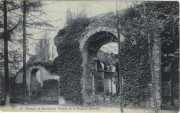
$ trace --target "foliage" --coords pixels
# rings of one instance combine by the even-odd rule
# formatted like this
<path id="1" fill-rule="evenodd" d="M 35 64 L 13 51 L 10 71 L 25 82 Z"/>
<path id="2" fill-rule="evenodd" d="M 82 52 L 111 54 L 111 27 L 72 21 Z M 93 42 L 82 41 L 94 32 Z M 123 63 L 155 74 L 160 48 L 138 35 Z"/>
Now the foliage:
<path id="1" fill-rule="evenodd" d="M 87 18 L 86 10 L 85 6 L 86 8 L 86 3 L 84 4 L 82 4 L 81 8 L 82 6 L 82 10 L 79 12 L 75 14 L 73 13 L 72 12 L 68 7 L 66 14 L 67 14 L 66 17 L 66 24 L 69 25 L 73 25 L 73 23 L 79 21 L 77 20 L 82 20 L 80 21 L 88 19 Z"/>
<path id="2" fill-rule="evenodd" d="M 22 32 L 22 13 L 18 13 L 23 11 L 23 5 L 22 1 L 7 1 L 7 14 L 8 18 L 7 16 L 8 26 L 8 35 L 9 35 L 8 39 L 11 40 L 12 40 L 12 36 L 10 35 L 15 35 L 15 32 L 14 31 L 18 32 Z M 27 1 L 27 9 L 26 13 L 30 13 L 33 17 L 34 15 L 31 14 L 32 13 L 36 11 L 36 13 L 41 13 L 43 12 L 39 10 L 42 6 L 42 2 L 38 0 L 36 1 Z M 30 17 L 29 18 L 28 16 L 27 21 L 28 19 L 27 24 L 30 25 L 35 23 L 35 21 L 32 21 Z M 3 11 L 3 2 L 1 2 L 0 7 L 0 11 Z M 2 34 L 0 37 L 3 39 L 4 38 L 3 35 L 3 31 L 1 31 L 1 35 Z M 39 24 L 40 23 L 36 22 L 37 25 L 41 26 L 44 24 L 42 23 L 39 25 Z M 4 28 L 4 24 L 2 24 L 1 28 Z M 13 16 L 13 20 L 12 18 Z M 30 18 L 30 22 L 29 20 Z"/>
<path id="3" fill-rule="evenodd" d="M 81 104 L 83 103 L 82 94 L 82 80 L 81 82 L 82 76 L 82 65 L 81 67 L 82 62 L 82 58 L 81 53 L 79 47 L 79 42 L 78 40 L 80 36 L 88 25 L 90 21 L 86 18 L 79 18 L 81 17 L 73 19 L 72 19 L 70 23 L 66 23 L 69 25 L 64 28 L 65 29 L 60 30 L 58 34 L 59 38 L 63 38 L 62 39 L 58 44 L 57 48 L 58 52 L 58 57 L 55 59 L 54 64 L 57 65 L 58 73 L 60 76 L 60 95 L 64 97 L 66 99 L 64 100 L 70 101 L 77 104 Z"/>
<path id="4" fill-rule="evenodd" d="M 153 39 L 156 38 L 161 38 L 162 42 L 171 43 L 174 45 L 179 40 L 178 33 L 179 29 L 178 16 L 178 7 L 177 2 L 143 2 L 142 4 L 129 8 L 119 17 L 120 21 L 120 31 L 126 38 L 123 44 L 121 52 L 121 73 L 124 78 L 124 93 L 125 101 L 128 105 L 130 103 L 134 104 L 139 103 L 143 101 L 149 101 L 150 97 L 151 89 L 152 88 L 148 85 L 152 83 L 151 76 L 152 78 L 152 70 L 150 69 L 150 65 L 153 61 L 151 59 L 152 51 Z M 55 63 L 58 69 L 58 73 L 61 77 L 60 86 L 61 95 L 65 97 L 66 100 L 71 100 L 76 103 L 82 103 L 82 96 L 81 92 L 82 86 L 81 82 L 82 74 L 82 66 L 81 68 L 82 59 L 80 54 L 79 45 L 78 39 L 85 29 L 90 23 L 86 16 L 74 17 L 70 11 L 67 11 L 67 26 L 63 29 L 59 31 L 58 36 L 62 39 L 58 43 L 58 54 L 59 56 L 55 59 Z M 171 52 L 175 57 L 176 61 L 178 57 L 174 54 L 177 52 L 177 49 Z M 178 67 L 175 63 L 176 71 L 172 72 L 178 74 Z M 171 30 L 175 32 L 175 40 L 173 40 L 174 34 Z M 172 27 L 172 20 L 174 21 L 174 27 Z M 112 19 L 118 19 L 115 15 Z M 173 14 L 174 19 L 170 19 Z M 148 36 L 150 36 L 150 41 L 149 43 Z M 171 7 L 171 11 L 169 11 L 169 7 Z M 161 20 L 164 22 L 161 25 Z M 178 43 L 176 47 L 179 48 Z"/>
<path id="5" fill-rule="evenodd" d="M 125 35 L 126 39 L 122 48 L 121 65 L 122 74 L 124 78 L 124 93 L 125 101 L 132 103 L 135 103 L 150 99 L 149 98 L 151 89 L 148 85 L 151 83 L 151 76 L 150 65 L 153 61 L 151 60 L 148 52 L 152 53 L 153 38 L 161 38 L 163 44 L 170 45 L 171 50 L 166 48 L 164 51 L 167 52 L 170 50 L 169 54 L 175 54 L 177 50 L 176 48 L 175 50 L 175 44 L 177 49 L 179 47 L 177 43 L 179 39 L 178 30 L 179 32 L 178 15 L 178 3 L 176 2 L 143 2 L 143 3 L 134 7 L 132 7 L 126 10 L 123 15 L 123 16 L 118 17 L 120 18 L 121 33 Z M 152 42 L 148 43 L 148 34 L 151 38 L 150 39 L 151 41 Z M 172 20 L 174 21 L 174 27 L 172 27 Z M 162 19 L 165 22 L 162 24 L 160 24 Z M 167 60 L 162 60 L 162 64 L 166 61 L 168 60 L 166 59 Z M 173 35 L 173 29 L 174 30 L 175 38 Z M 174 20 L 171 18 L 173 14 Z M 164 52 L 162 52 L 162 56 L 164 56 Z M 174 58 L 178 58 L 176 54 Z M 168 7 L 171 7 L 170 12 Z M 157 36 L 159 37 L 154 37 Z"/>
<path id="6" fill-rule="evenodd" d="M 78 42 L 71 42 L 71 41 L 68 43 L 61 44 L 61 46 L 58 46 L 58 50 L 61 52 L 57 58 L 56 58 L 54 62 L 57 64 L 58 73 L 60 76 L 60 95 L 64 97 L 67 101 L 70 101 L 78 104 L 82 104 L 83 100 L 82 99 L 82 92 L 81 94 L 82 88 L 81 80 L 82 76 L 82 69 L 81 65 L 82 61 L 81 54 L 79 48 Z"/>
<path id="7" fill-rule="evenodd" d="M 15 51 L 9 51 L 9 57 L 10 55 L 9 60 L 9 69 L 10 67 L 9 71 L 10 69 L 10 74 L 14 74 L 18 71 L 20 66 L 21 66 L 22 58 L 22 53 L 21 55 L 18 51 L 14 50 Z"/>
<path id="8" fill-rule="evenodd" d="M 8 27 L 7 25 L 8 33 L 8 38 L 11 42 L 10 41 L 8 45 L 9 47 L 9 51 L 10 69 L 10 73 L 13 73 L 20 69 L 20 67 L 22 64 L 22 47 L 23 43 L 22 38 L 22 25 L 23 13 L 22 13 L 24 8 L 23 1 L 18 0 L 16 1 L 6 1 L 7 3 L 7 15 Z M 27 10 L 26 13 L 28 13 L 26 20 L 27 33 L 27 44 L 33 35 L 29 29 L 35 28 L 36 29 L 41 29 L 43 26 L 43 31 L 45 27 L 52 28 L 53 28 L 53 26 L 47 22 L 41 19 L 40 16 L 44 15 L 45 14 L 41 9 L 41 8 L 43 5 L 42 1 L 39 0 L 35 1 L 26 1 Z M 0 23 L 0 39 L 3 39 L 4 37 L 4 33 L 3 29 L 4 27 L 4 23 L 1 21 L 4 19 L 1 19 Z M 1 1 L 0 4 L 0 12 L 2 12 L 0 16 L 0 18 L 3 18 L 3 1 Z M 28 46 L 26 49 L 28 54 L 29 51 Z"/>
<path id="9" fill-rule="evenodd" d="M 99 50 L 97 54 L 97 58 L 103 63 L 107 65 L 112 65 L 117 63 L 118 62 L 118 58 L 117 60 L 118 56 L 119 55 L 111 53 L 107 53 L 101 50 Z"/>
<path id="10" fill-rule="evenodd" d="M 4 86 L 5 82 L 5 79 L 3 75 L 2 74 L 1 72 L 0 74 L 0 91 L 1 89 L 0 96 L 0 104 L 2 105 L 4 103 L 2 103 L 5 99 L 5 84 Z"/>
<path id="11" fill-rule="evenodd" d="M 47 37 L 47 34 L 45 34 L 43 39 L 40 39 L 38 43 L 36 45 L 36 55 L 38 55 L 41 59 L 43 62 L 47 62 L 48 61 L 50 57 L 49 53 L 49 49 L 50 43 Z"/>
<path id="12" fill-rule="evenodd" d="M 137 41 L 135 45 L 132 45 L 131 41 L 125 41 L 125 43 L 124 47 L 121 52 L 122 52 L 121 59 L 121 74 L 123 75 L 124 79 L 124 86 L 123 84 L 124 90 L 123 89 L 124 95 L 124 97 L 126 104 L 130 103 L 134 104 L 142 101 L 146 101 L 149 99 L 150 95 L 150 90 L 148 85 L 151 83 L 151 74 L 149 64 L 151 63 L 147 61 L 149 59 L 148 52 L 148 44 L 146 39 L 144 38 L 141 39 L 135 41 Z"/>

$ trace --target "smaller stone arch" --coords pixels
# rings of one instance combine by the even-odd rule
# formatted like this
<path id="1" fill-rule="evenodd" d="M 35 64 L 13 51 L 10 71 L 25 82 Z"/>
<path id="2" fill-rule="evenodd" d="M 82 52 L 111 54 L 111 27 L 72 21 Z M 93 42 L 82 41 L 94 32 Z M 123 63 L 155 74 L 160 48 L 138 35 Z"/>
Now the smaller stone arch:
<path id="1" fill-rule="evenodd" d="M 26 82 L 27 88 L 29 95 L 31 94 L 30 87 L 31 81 L 31 77 L 32 71 L 36 69 L 40 71 L 40 75 L 38 81 L 41 85 L 41 87 L 43 86 L 43 82 L 46 80 L 51 80 L 49 79 L 53 80 L 52 79 L 59 81 L 60 77 L 56 74 L 50 73 L 46 68 L 45 70 L 44 66 L 40 65 L 33 65 L 35 66 L 31 66 L 27 67 L 26 76 Z M 17 74 L 15 79 L 15 83 L 20 84 L 24 83 L 23 82 L 23 70 L 20 70 Z"/>

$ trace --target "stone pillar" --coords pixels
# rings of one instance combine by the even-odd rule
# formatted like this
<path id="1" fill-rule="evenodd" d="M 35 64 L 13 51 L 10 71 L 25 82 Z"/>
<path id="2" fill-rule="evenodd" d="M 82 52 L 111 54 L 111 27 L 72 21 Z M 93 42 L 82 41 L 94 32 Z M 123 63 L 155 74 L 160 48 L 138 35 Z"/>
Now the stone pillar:
<path id="1" fill-rule="evenodd" d="M 82 66 L 83 68 L 83 72 L 82 85 L 83 89 L 82 87 L 83 99 L 85 107 L 86 105 L 90 105 L 92 102 L 92 92 L 93 94 L 92 90 L 93 92 L 92 85 L 92 79 L 93 73 L 92 73 L 94 69 L 92 66 L 93 64 L 92 65 L 92 60 L 93 58 L 89 56 L 89 54 L 85 51 L 83 51 L 82 54 L 83 62 Z"/>
<path id="2" fill-rule="evenodd" d="M 96 75 L 92 74 L 92 95 L 95 96 L 95 83 L 94 76 Z"/>
<path id="3" fill-rule="evenodd" d="M 161 74 L 161 40 L 158 38 L 156 38 L 155 37 L 153 46 L 152 51 L 153 67 L 154 73 L 155 79 L 154 77 L 155 81 L 154 79 L 155 85 L 155 93 L 158 110 L 159 108 L 160 110 L 162 102 L 161 93 L 161 77 L 162 79 Z"/>
<path id="4" fill-rule="evenodd" d="M 105 83 L 106 85 L 105 79 L 104 72 L 102 72 L 103 84 L 104 91 L 103 94 L 104 103 L 106 100 L 106 88 Z"/>
<path id="5" fill-rule="evenodd" d="M 113 86 L 112 85 L 113 85 L 112 81 L 113 83 L 112 78 L 112 74 L 110 74 L 110 82 L 111 84 L 110 85 L 111 89 L 110 100 L 112 101 L 113 90 Z"/>

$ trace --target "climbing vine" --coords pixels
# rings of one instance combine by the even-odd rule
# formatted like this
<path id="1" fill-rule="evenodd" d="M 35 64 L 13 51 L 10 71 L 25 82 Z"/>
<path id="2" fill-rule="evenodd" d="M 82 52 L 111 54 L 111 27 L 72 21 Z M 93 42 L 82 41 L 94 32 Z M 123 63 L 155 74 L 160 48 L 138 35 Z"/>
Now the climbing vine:
<path id="1" fill-rule="evenodd" d="M 177 55 L 176 55 L 177 51 L 173 45 L 177 45 L 176 48 L 179 48 L 178 44 L 174 44 L 179 41 L 178 32 L 176 32 L 180 29 L 176 26 L 179 26 L 178 21 L 178 8 L 179 6 L 177 2 L 143 2 L 143 3 L 134 7 L 132 7 L 126 10 L 124 14 L 120 16 L 120 23 L 121 29 L 126 38 L 121 53 L 122 51 L 121 62 L 122 67 L 121 67 L 123 78 L 124 76 L 124 99 L 127 104 L 129 103 L 136 104 L 140 102 L 147 101 L 151 98 L 152 88 L 148 85 L 152 83 L 152 73 L 150 69 L 150 65 L 152 62 L 151 60 L 148 52 L 152 53 L 153 39 L 156 38 L 160 38 L 163 44 L 165 41 L 167 45 L 171 45 L 172 51 L 168 54 L 172 54 L 172 56 L 176 56 L 174 58 L 175 60 Z M 172 28 L 172 14 L 174 17 L 174 28 Z M 168 48 L 166 48 L 165 52 L 169 52 Z M 173 29 L 175 35 L 173 40 Z M 159 24 L 163 22 L 160 21 L 164 21 L 163 24 Z M 150 37 L 150 39 L 148 39 L 148 34 Z M 163 60 L 161 64 L 165 63 Z M 162 57 L 165 57 L 164 56 L 162 52 Z M 149 44 L 149 40 L 151 41 Z M 158 37 L 154 37 L 157 36 L 158 34 Z M 168 10 L 170 9 L 171 11 Z"/>
<path id="2" fill-rule="evenodd" d="M 121 65 L 122 75 L 124 78 L 124 100 L 127 104 L 131 103 L 134 104 L 139 103 L 143 101 L 149 101 L 151 96 L 151 90 L 150 84 L 152 83 L 151 79 L 152 73 L 150 69 L 150 65 L 152 62 L 149 55 L 149 51 L 152 52 L 152 47 L 153 43 L 154 35 L 160 34 L 158 38 L 162 38 L 163 41 L 168 39 L 165 34 L 168 34 L 166 29 L 161 29 L 160 27 L 161 25 L 159 20 L 165 20 L 169 21 L 169 12 L 167 11 L 169 6 L 166 4 L 170 4 L 167 2 L 162 4 L 161 2 L 151 3 L 153 2 L 146 2 L 142 4 L 129 8 L 120 16 L 120 27 L 121 32 L 126 38 L 122 44 L 121 57 Z M 60 39 L 57 46 L 58 53 L 58 57 L 56 58 L 54 63 L 57 65 L 58 73 L 61 77 L 60 82 L 60 95 L 64 97 L 67 101 L 71 101 L 75 103 L 82 104 L 83 101 L 82 96 L 82 86 L 81 82 L 82 76 L 82 68 L 81 66 L 82 62 L 82 58 L 81 53 L 79 47 L 79 38 L 84 31 L 86 27 L 90 24 L 90 19 L 83 17 L 79 18 L 68 20 L 68 25 L 63 29 L 59 31 L 58 35 L 57 35 Z M 173 14 L 176 15 L 176 20 L 177 21 L 177 7 L 176 2 L 170 2 L 171 6 L 174 7 Z M 180 29 L 176 26 L 180 25 L 175 21 L 175 25 L 176 38 L 178 39 L 177 31 Z M 169 26 L 169 25 L 163 22 L 162 28 L 166 25 Z M 150 36 L 151 43 L 149 43 L 148 36 Z M 116 19 L 115 15 L 113 15 L 112 19 Z"/>
<path id="3" fill-rule="evenodd" d="M 81 67 L 82 62 L 82 58 L 79 46 L 79 38 L 89 23 L 89 19 L 85 18 L 78 18 L 76 19 L 71 20 L 71 23 L 63 29 L 59 31 L 58 35 L 63 41 L 58 42 L 57 51 L 58 49 L 58 57 L 57 57 L 54 62 L 56 66 L 57 64 L 58 73 L 60 76 L 60 95 L 63 96 L 66 101 L 72 102 L 77 104 L 81 104 L 83 103 L 82 94 L 82 83 L 81 78 L 82 80 L 82 65 Z"/>

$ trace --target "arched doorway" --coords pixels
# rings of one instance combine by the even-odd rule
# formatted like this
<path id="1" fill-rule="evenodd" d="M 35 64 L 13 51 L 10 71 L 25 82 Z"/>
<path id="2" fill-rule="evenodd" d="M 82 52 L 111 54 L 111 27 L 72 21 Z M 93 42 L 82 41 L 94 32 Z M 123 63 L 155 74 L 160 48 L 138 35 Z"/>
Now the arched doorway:
<path id="1" fill-rule="evenodd" d="M 41 98 L 41 84 L 38 79 L 41 75 L 40 76 L 39 69 L 36 68 L 31 71 L 31 75 L 30 79 L 31 77 L 30 84 L 30 96 L 32 100 L 36 100 Z"/>
<path id="2" fill-rule="evenodd" d="M 106 94 L 106 90 L 104 89 L 104 85 L 103 87 L 101 86 L 105 84 L 104 77 L 104 73 L 100 72 L 100 70 L 102 71 L 103 70 L 104 72 L 104 64 L 102 64 L 101 60 L 100 62 L 98 57 L 97 59 L 97 55 L 99 51 L 102 46 L 112 42 L 117 42 L 117 38 L 116 35 L 111 32 L 105 31 L 100 31 L 93 34 L 88 38 L 84 44 L 83 49 L 83 55 L 82 53 L 83 59 L 83 95 L 85 103 L 94 100 L 92 99 L 97 97 L 94 96 L 97 94 L 102 94 L 103 91 L 103 94 L 104 98 Z M 101 68 L 99 71 L 96 67 L 100 67 Z M 99 88 L 99 89 L 97 92 L 97 88 Z M 100 84 L 103 84 L 102 85 L 98 85 Z M 100 80 L 99 81 L 99 82 L 96 81 Z M 97 85 L 98 82 L 99 84 Z M 93 99 L 96 100 L 98 99 Z"/>
<path id="3" fill-rule="evenodd" d="M 116 42 L 111 42 L 106 44 L 101 47 L 96 56 L 99 62 L 96 62 L 100 65 L 97 65 L 97 77 L 101 76 L 101 82 L 96 84 L 98 85 L 96 86 L 100 86 L 101 85 L 101 87 L 103 86 L 103 93 L 101 90 L 97 89 L 98 87 L 95 89 L 99 90 L 99 93 L 103 94 L 103 102 L 101 98 L 99 100 L 102 102 L 100 103 L 106 102 L 113 103 L 111 104 L 116 103 L 118 91 L 119 87 L 118 80 L 118 76 L 117 65 L 119 60 L 118 59 L 118 43 Z M 103 84 L 103 85 L 99 84 L 102 82 Z"/>

